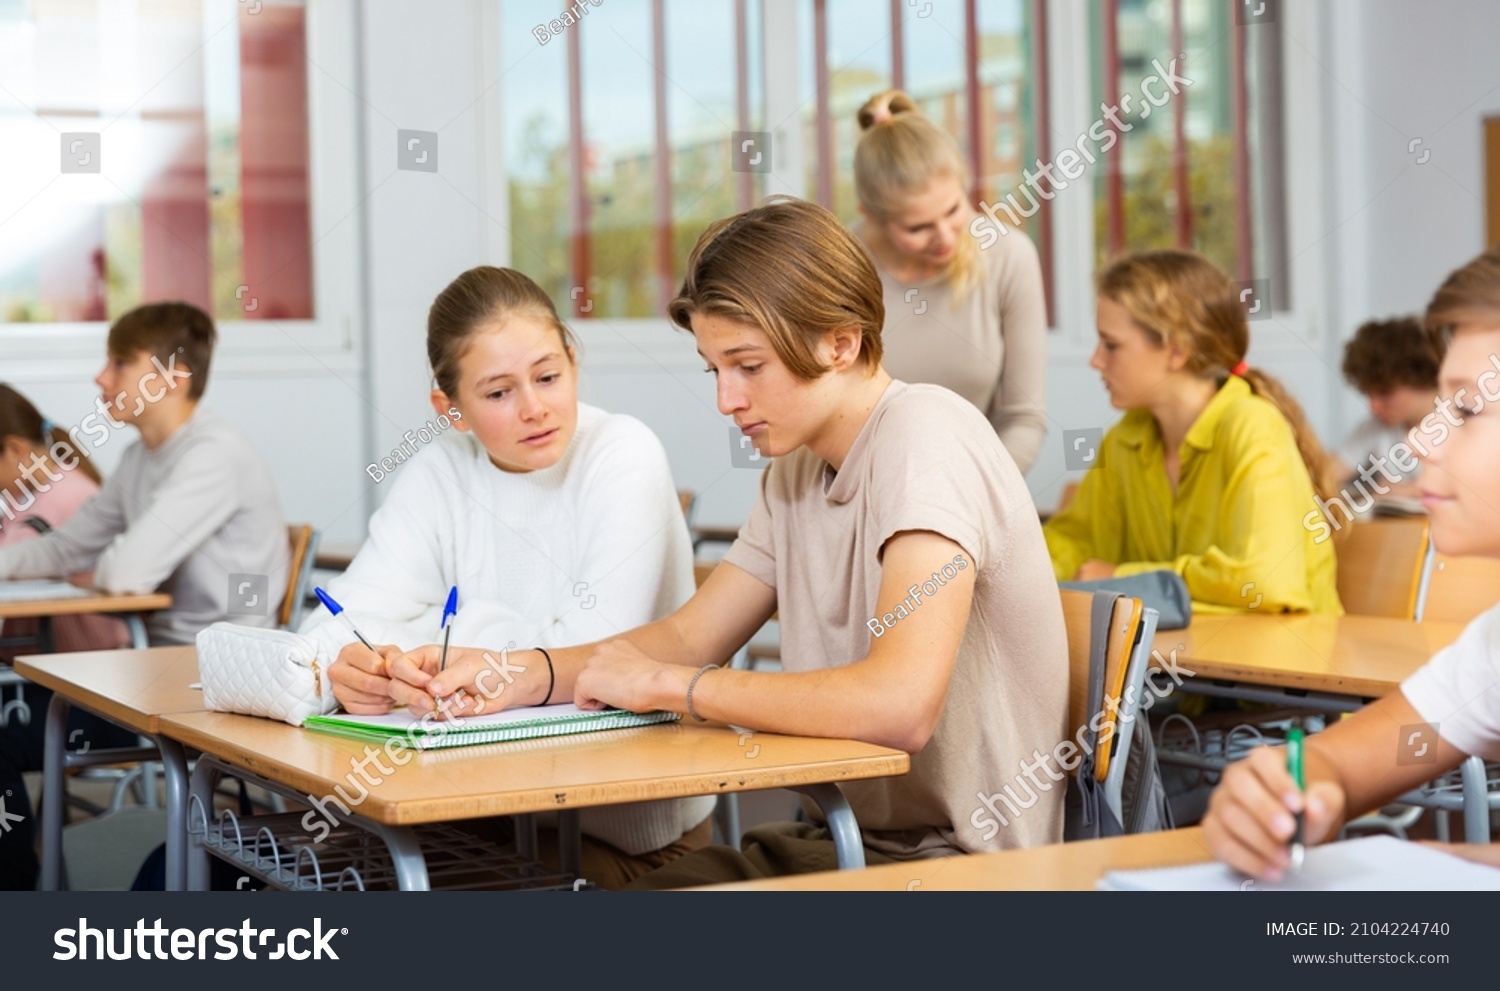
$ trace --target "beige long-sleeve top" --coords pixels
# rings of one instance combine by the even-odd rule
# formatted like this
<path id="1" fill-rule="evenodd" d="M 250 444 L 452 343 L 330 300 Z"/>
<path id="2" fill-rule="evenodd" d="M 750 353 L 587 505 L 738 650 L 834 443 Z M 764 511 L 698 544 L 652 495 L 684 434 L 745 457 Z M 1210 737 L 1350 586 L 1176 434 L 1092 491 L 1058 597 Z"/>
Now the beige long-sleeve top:
<path id="1" fill-rule="evenodd" d="M 898 281 L 876 261 L 885 292 L 884 367 L 897 380 L 941 385 L 966 398 L 984 413 L 1023 474 L 1035 463 L 1047 433 L 1045 406 L 1047 323 L 1044 289 L 1038 252 L 1028 237 L 1018 234 L 999 238 L 989 248 L 979 251 L 981 273 L 976 285 L 955 305 L 951 284 L 943 276 L 912 283 Z"/>

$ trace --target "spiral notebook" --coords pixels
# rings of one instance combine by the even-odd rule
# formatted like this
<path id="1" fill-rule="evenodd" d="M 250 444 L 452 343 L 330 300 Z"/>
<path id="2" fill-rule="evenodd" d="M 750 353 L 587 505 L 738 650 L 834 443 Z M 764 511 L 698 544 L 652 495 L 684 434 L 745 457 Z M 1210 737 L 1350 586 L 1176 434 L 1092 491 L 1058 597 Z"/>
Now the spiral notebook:
<path id="1" fill-rule="evenodd" d="M 502 742 L 643 726 L 678 720 L 679 713 L 661 711 L 638 713 L 617 709 L 583 710 L 572 704 L 557 704 L 552 706 L 519 708 L 448 721 L 428 720 L 425 724 L 407 712 L 370 716 L 343 713 L 311 716 L 303 723 L 307 729 L 379 744 L 394 737 L 410 739 L 410 745 L 422 750 Z"/>

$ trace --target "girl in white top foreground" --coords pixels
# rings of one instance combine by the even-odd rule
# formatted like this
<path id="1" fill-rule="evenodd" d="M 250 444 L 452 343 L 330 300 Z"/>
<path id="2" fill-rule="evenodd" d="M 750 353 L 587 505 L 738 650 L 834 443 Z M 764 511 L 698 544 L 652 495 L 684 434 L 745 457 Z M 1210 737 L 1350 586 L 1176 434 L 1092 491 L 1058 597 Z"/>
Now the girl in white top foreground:
<path id="1" fill-rule="evenodd" d="M 303 628 L 338 654 L 330 673 L 338 699 L 350 713 L 384 713 L 392 707 L 385 660 L 440 637 L 441 612 L 451 586 L 460 590 L 451 643 L 546 648 L 606 638 L 669 614 L 693 594 L 691 546 L 664 450 L 655 435 L 639 421 L 578 403 L 575 350 L 549 299 L 528 277 L 512 270 L 480 266 L 461 275 L 436 298 L 429 315 L 428 354 L 437 385 L 430 396 L 437 416 L 417 434 L 435 438 L 406 462 L 389 466 L 389 496 L 370 522 L 369 538 L 346 573 L 328 587 L 364 635 L 382 646 L 377 657 L 320 607 Z M 622 883 L 708 841 L 713 797 L 608 807 L 583 811 L 584 876 L 604 886 Z M 560 692 L 552 702 L 572 701 Z"/>
<path id="2" fill-rule="evenodd" d="M 1328 840 L 1347 821 L 1459 766 L 1469 754 L 1500 760 L 1500 605 L 1475 618 L 1456 643 L 1438 653 L 1394 693 L 1308 739 L 1305 755 L 1305 793 L 1295 787 L 1280 749 L 1260 748 L 1226 771 L 1204 821 L 1205 834 L 1217 857 L 1248 874 L 1275 881 L 1288 867 L 1295 812 L 1305 811 L 1305 838 L 1310 844 Z M 1420 485 L 1435 547 L 1446 555 L 1500 557 L 1500 357 L 1500 253 L 1491 250 L 1449 276 L 1430 304 L 1424 321 L 1440 350 L 1446 349 L 1439 375 L 1439 407 L 1454 427 L 1443 441 L 1424 454 Z M 1411 740 L 1413 725 L 1426 723 L 1436 729 L 1435 762 L 1403 763 L 1398 759 Z M 1491 844 L 1448 848 L 1462 856 L 1500 866 L 1500 850 Z"/>

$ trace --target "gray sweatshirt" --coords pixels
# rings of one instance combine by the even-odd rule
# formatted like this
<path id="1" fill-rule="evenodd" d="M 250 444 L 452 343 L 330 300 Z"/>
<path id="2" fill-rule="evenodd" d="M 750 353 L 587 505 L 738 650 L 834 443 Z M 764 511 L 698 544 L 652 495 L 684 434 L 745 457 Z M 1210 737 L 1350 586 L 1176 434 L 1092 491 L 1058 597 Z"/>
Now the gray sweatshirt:
<path id="1" fill-rule="evenodd" d="M 205 627 L 219 620 L 272 628 L 286 587 L 290 558 L 289 538 L 273 480 L 263 460 L 245 436 L 220 417 L 201 408 L 154 452 L 138 441 L 126 450 L 121 464 L 96 497 L 84 504 L 66 524 L 41 538 L 0 549 L 0 578 L 34 578 L 63 576 L 93 568 L 96 587 L 114 593 L 167 592 L 174 598 L 171 608 L 150 616 L 146 627 L 153 643 L 188 643 Z M 266 577 L 265 613 L 229 614 L 232 574 L 237 585 L 256 575 Z M 252 588 L 234 599 L 241 607 L 249 604 Z M 46 475 L 37 474 L 38 484 L 48 484 Z"/>

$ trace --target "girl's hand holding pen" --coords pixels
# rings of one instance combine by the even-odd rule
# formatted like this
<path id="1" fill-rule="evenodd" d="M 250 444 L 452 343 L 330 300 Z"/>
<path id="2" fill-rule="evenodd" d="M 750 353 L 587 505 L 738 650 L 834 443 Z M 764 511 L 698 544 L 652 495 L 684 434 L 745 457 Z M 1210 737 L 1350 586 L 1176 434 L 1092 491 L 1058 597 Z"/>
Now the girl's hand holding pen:
<path id="1" fill-rule="evenodd" d="M 442 645 L 433 644 L 424 646 L 393 659 L 390 665 L 391 695 L 397 704 L 406 705 L 417 717 L 436 710 L 440 717 L 448 718 L 478 715 L 515 707 L 537 705 L 543 701 L 549 682 L 547 664 L 538 651 L 452 647 L 448 649 L 446 668 L 440 672 Z"/>
<path id="2" fill-rule="evenodd" d="M 389 664 L 403 653 L 398 646 L 389 644 L 377 646 L 373 652 L 358 640 L 344 646 L 328 672 L 335 697 L 347 712 L 365 715 L 388 713 L 393 705 Z"/>

